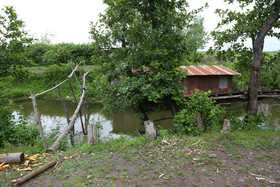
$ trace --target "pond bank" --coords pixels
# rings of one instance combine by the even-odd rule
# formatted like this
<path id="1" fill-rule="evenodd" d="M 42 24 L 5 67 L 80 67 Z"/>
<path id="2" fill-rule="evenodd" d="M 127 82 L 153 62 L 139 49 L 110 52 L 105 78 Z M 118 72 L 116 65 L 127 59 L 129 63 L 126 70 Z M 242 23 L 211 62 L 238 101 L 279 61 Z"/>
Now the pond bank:
<path id="1" fill-rule="evenodd" d="M 85 144 L 79 147 L 73 147 L 64 152 L 57 152 L 43 158 L 33 160 L 26 166 L 17 166 L 11 165 L 11 167 L 0 172 L 0 186 L 4 186 L 10 181 L 30 172 L 21 170 L 28 167 L 37 169 L 36 163 L 40 163 L 44 164 L 56 159 L 63 159 L 56 166 L 30 180 L 21 186 L 112 186 L 276 186 L 280 185 L 280 169 L 279 165 L 280 157 L 280 140 L 275 144 L 271 145 L 271 138 L 280 138 L 279 132 L 271 131 L 251 131 L 245 132 L 239 131 L 234 132 L 229 135 L 224 135 L 220 133 L 207 133 L 197 137 L 182 135 L 175 135 L 166 133 L 160 134 L 159 138 L 155 141 L 150 141 L 143 136 L 139 136 L 134 140 L 122 137 L 118 139 L 111 139 L 108 141 L 99 143 L 94 146 L 89 146 Z"/>

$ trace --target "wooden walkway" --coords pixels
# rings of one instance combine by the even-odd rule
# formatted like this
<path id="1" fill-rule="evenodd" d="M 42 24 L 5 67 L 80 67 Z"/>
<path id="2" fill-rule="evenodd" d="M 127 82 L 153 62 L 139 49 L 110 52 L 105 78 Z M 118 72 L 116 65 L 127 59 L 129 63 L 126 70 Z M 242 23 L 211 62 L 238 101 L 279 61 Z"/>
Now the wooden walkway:
<path id="1" fill-rule="evenodd" d="M 217 100 L 247 100 L 248 98 L 248 91 L 238 91 L 240 92 L 235 92 L 217 93 L 213 93 L 211 96 L 212 99 Z M 280 98 L 280 90 L 272 90 L 270 91 L 259 91 L 258 94 L 258 99 L 271 98 Z"/>

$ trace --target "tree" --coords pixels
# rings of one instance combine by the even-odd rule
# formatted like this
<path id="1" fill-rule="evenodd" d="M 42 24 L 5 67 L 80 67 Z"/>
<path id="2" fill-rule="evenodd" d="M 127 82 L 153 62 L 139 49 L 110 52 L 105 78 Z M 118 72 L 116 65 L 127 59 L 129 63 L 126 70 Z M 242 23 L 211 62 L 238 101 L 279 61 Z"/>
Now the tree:
<path id="1" fill-rule="evenodd" d="M 268 36 L 280 38 L 280 35 L 276 28 L 280 28 L 279 14 L 280 10 L 280 0 L 265 0 L 267 1 L 259 0 L 251 1 L 245 0 L 224 0 L 229 3 L 238 2 L 242 11 L 225 10 L 217 9 L 216 12 L 224 19 L 216 26 L 220 29 L 212 32 L 215 42 L 215 49 L 219 58 L 225 58 L 233 61 L 235 57 L 243 59 L 243 63 L 246 64 L 244 59 L 252 61 L 251 68 L 249 90 L 249 98 L 247 108 L 250 115 L 255 115 L 257 112 L 257 101 L 261 70 L 261 64 L 265 37 Z M 245 47 L 244 43 L 246 39 L 251 39 L 252 44 L 252 48 Z M 226 50 L 222 48 L 226 45 L 224 44 L 231 44 L 231 47 Z M 223 30 L 221 28 L 226 25 L 230 25 L 230 28 Z M 247 7 L 253 5 L 253 9 L 244 9 Z"/>
<path id="2" fill-rule="evenodd" d="M 4 15 L 0 15 L 0 77 L 6 76 L 12 73 L 19 67 L 26 65 L 30 62 L 28 58 L 28 46 L 32 43 L 32 39 L 28 37 L 27 33 L 24 30 L 24 22 L 19 19 L 15 11 L 12 6 L 5 6 L 4 10 L 3 8 Z"/>
<path id="3" fill-rule="evenodd" d="M 187 12 L 188 3 L 184 0 L 104 0 L 108 7 L 97 24 L 91 26 L 91 35 L 95 49 L 94 62 L 99 63 L 99 74 L 104 74 L 98 79 L 97 89 L 100 89 L 99 98 L 108 110 L 115 112 L 123 110 L 132 109 L 143 120 L 148 120 L 148 111 L 158 111 L 166 109 L 170 109 L 174 115 L 177 113 L 176 106 L 182 101 L 183 89 L 181 85 L 181 80 L 185 73 L 178 71 L 180 66 L 192 52 L 196 51 L 199 46 L 195 45 L 199 42 L 190 42 L 194 34 L 190 28 L 196 27 L 200 22 L 196 21 L 196 15 L 202 8 L 192 11 Z"/>

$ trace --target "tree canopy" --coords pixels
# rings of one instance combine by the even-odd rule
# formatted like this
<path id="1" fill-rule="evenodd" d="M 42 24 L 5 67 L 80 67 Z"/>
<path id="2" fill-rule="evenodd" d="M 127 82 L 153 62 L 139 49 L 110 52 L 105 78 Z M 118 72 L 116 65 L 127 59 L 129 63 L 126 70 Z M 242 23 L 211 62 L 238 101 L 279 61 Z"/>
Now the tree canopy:
<path id="1" fill-rule="evenodd" d="M 280 39 L 280 33 L 278 29 L 280 28 L 279 14 L 280 4 L 280 0 L 270 0 L 266 1 L 260 0 L 251 1 L 245 0 L 224 0 L 230 3 L 238 2 L 241 9 L 241 11 L 236 11 L 227 9 L 225 10 L 217 9 L 216 11 L 223 20 L 217 25 L 217 29 L 211 33 L 215 41 L 214 49 L 217 53 L 217 56 L 221 59 L 226 59 L 232 61 L 234 61 L 236 57 L 241 69 L 251 64 L 251 72 L 246 74 L 250 75 L 248 110 L 250 114 L 256 114 L 257 110 L 257 97 L 259 85 L 262 56 L 265 36 L 271 36 Z M 251 39 L 252 44 L 252 48 L 246 47 L 244 43 L 247 39 Z M 226 44 L 230 44 L 227 49 L 224 48 Z M 227 26 L 226 30 L 223 26 Z M 247 8 L 251 6 L 254 8 Z"/>
<path id="2" fill-rule="evenodd" d="M 98 83 L 102 83 L 99 88 L 101 95 L 100 99 L 105 103 L 105 107 L 111 111 L 116 111 L 125 110 L 131 108 L 144 120 L 149 119 L 146 112 L 151 110 L 174 109 L 174 105 L 182 100 L 183 90 L 181 83 L 181 78 L 186 75 L 179 71 L 179 66 L 204 43 L 199 41 L 206 36 L 202 34 L 197 40 L 193 39 L 195 28 L 198 28 L 202 21 L 197 21 L 197 13 L 203 9 L 188 11 L 188 3 L 184 0 L 104 0 L 108 7 L 102 15 L 98 24 L 92 24 L 91 34 L 96 53 L 93 60 L 100 65 L 98 70 L 105 75 L 99 78 Z"/>
<path id="3" fill-rule="evenodd" d="M 21 66 L 26 65 L 30 62 L 28 58 L 28 45 L 31 45 L 32 40 L 27 34 L 24 30 L 24 22 L 18 18 L 18 16 L 12 6 L 7 6 L 2 10 L 4 14 L 0 14 L 0 77 L 8 75 L 14 72 L 16 68 Z"/>

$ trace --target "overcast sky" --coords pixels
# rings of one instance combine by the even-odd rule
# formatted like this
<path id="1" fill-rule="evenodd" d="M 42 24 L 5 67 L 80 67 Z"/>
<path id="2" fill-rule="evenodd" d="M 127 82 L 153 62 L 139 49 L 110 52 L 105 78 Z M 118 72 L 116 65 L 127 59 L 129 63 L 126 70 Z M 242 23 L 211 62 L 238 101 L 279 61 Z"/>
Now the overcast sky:
<path id="1" fill-rule="evenodd" d="M 47 33 L 55 35 L 55 38 L 51 38 L 53 43 L 59 43 L 63 42 L 72 43 L 86 43 L 90 42 L 89 36 L 90 26 L 90 22 L 96 22 L 98 19 L 98 15 L 103 12 L 106 7 L 101 0 L 0 0 L 0 8 L 4 8 L 5 5 L 13 5 L 20 19 L 24 21 L 26 26 L 26 30 L 32 35 L 40 39 L 43 33 Z M 213 13 L 216 8 L 236 8 L 236 6 L 228 6 L 221 0 L 189 0 L 192 9 L 197 8 L 208 2 L 209 6 L 201 15 L 204 19 L 204 25 L 207 32 L 212 31 L 220 20 L 218 16 Z M 267 38 L 265 42 L 265 46 L 264 50 L 269 51 L 275 51 L 280 50 L 280 44 L 279 40 L 271 38 Z M 207 47 L 211 45 L 211 41 Z"/>

